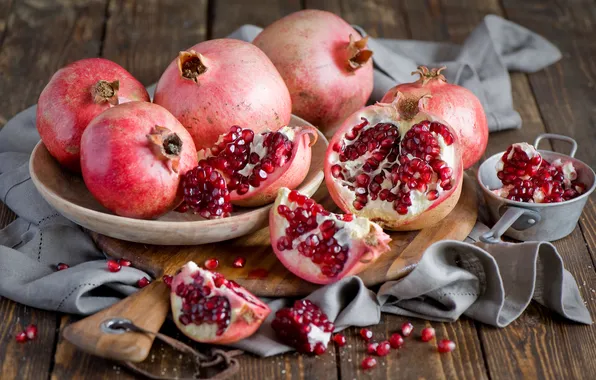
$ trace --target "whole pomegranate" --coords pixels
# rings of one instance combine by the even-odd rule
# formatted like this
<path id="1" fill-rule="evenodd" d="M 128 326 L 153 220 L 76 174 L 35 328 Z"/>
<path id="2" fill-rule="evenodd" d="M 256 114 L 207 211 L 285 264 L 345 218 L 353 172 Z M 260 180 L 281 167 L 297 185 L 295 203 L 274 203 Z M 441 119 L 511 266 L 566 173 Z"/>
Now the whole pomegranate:
<path id="1" fill-rule="evenodd" d="M 389 243 L 390 237 L 382 231 L 381 227 L 365 218 L 355 217 L 351 214 L 335 214 L 327 211 L 313 200 L 295 190 L 282 188 L 270 213 L 270 235 L 273 251 L 285 267 L 297 276 L 307 281 L 320 284 L 332 283 L 346 276 L 359 273 L 372 263 L 380 256 L 390 250 Z"/>
<path id="2" fill-rule="evenodd" d="M 226 177 L 231 202 L 236 205 L 253 207 L 271 203 L 277 195 L 278 190 L 282 187 L 295 188 L 303 181 L 309 171 L 311 159 L 311 146 L 316 142 L 318 135 L 315 128 L 306 126 L 302 127 L 284 127 L 275 132 L 267 131 L 255 134 L 252 129 L 243 129 L 238 126 L 233 126 L 228 133 L 221 136 L 213 147 L 198 152 L 198 157 L 221 172 Z"/>
<path id="3" fill-rule="evenodd" d="M 256 133 L 269 129 L 274 131 L 289 123 L 291 115 L 291 100 L 288 90 L 279 73 L 264 53 L 253 45 L 243 41 L 231 39 L 216 39 L 200 43 L 183 52 L 168 66 L 157 84 L 154 97 L 154 102 L 168 109 L 189 131 L 198 149 L 211 147 L 215 144 L 219 136 L 227 132 L 232 125 L 250 125 Z"/>
<path id="4" fill-rule="evenodd" d="M 346 212 L 369 218 L 385 228 L 393 230 L 416 230 L 435 224 L 446 216 L 456 205 L 461 192 L 463 173 L 460 151 L 455 133 L 445 122 L 419 108 L 427 98 L 411 97 L 401 94 L 392 104 L 378 104 L 364 108 L 349 117 L 331 140 L 325 158 L 325 177 L 328 190 L 338 206 Z"/>
<path id="5" fill-rule="evenodd" d="M 577 172 L 571 161 L 563 162 L 560 158 L 550 163 L 544 159 L 538 151 L 530 144 L 524 142 L 514 144 L 508 147 L 497 164 L 497 176 L 502 182 L 504 187 L 492 191 L 501 197 L 520 202 L 539 203 L 556 203 L 576 198 L 586 190 L 586 185 L 578 180 Z"/>
<path id="6" fill-rule="evenodd" d="M 90 58 L 74 62 L 56 72 L 41 93 L 39 98 L 36 119 L 37 128 L 44 144 L 50 153 L 61 165 L 74 172 L 80 172 L 80 142 L 83 132 L 93 118 L 102 112 L 118 104 L 130 101 L 151 101 L 144 86 L 139 82 L 126 70 L 114 62 L 100 58 Z"/>
<path id="7" fill-rule="evenodd" d="M 426 67 L 420 66 L 417 71 L 411 74 L 419 74 L 420 78 L 416 82 L 397 85 L 386 93 L 380 102 L 391 103 L 396 97 L 398 92 L 408 95 L 413 94 L 428 93 L 432 96 L 425 102 L 423 110 L 427 111 L 446 121 L 456 132 L 460 144 L 464 170 L 470 168 L 480 159 L 486 149 L 489 134 L 486 116 L 482 105 L 477 97 L 470 91 L 463 87 L 448 83 L 441 72 L 445 67 L 430 70 Z"/>
<path id="8" fill-rule="evenodd" d="M 180 122 L 161 106 L 146 102 L 130 102 L 108 109 L 92 120 L 81 138 L 81 165 L 83 178 L 88 189 L 101 204 L 116 214 L 127 217 L 147 219 L 158 217 L 179 205 L 183 197 L 179 185 L 181 176 L 197 165 L 196 150 L 192 139 Z"/>
<path id="9" fill-rule="evenodd" d="M 172 280 L 170 296 L 173 319 L 178 328 L 188 337 L 199 342 L 223 344 L 229 344 L 245 338 L 253 334 L 270 313 L 269 307 L 245 289 L 233 281 L 225 279 L 221 274 L 202 269 L 191 261 L 184 265 Z"/>
<path id="10" fill-rule="evenodd" d="M 293 113 L 305 119 L 321 129 L 326 136 L 330 137 L 345 118 L 365 105 L 373 90 L 373 78 L 372 51 L 366 49 L 367 38 L 362 38 L 346 21 L 330 12 L 318 10 L 302 10 L 282 18 L 265 28 L 256 38 L 253 43 L 265 52 L 280 72 L 288 87 L 291 96 Z"/>

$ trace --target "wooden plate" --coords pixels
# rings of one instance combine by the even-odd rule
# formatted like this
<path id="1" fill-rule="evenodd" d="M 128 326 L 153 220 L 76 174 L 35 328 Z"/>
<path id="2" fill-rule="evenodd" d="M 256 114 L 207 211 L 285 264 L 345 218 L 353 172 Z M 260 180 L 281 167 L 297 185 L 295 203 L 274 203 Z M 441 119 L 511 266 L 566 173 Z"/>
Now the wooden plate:
<path id="1" fill-rule="evenodd" d="M 197 215 L 186 213 L 171 212 L 156 220 L 143 220 L 123 217 L 115 215 L 98 203 L 87 189 L 82 178 L 63 169 L 49 153 L 44 144 L 40 141 L 33 151 L 29 164 L 30 173 L 34 184 L 45 200 L 68 219 L 92 231 L 115 238 L 140 243 L 166 245 L 194 245 L 210 243 L 236 238 L 256 231 L 267 225 L 270 205 L 257 208 L 237 208 L 231 217 L 217 220 L 206 220 Z M 314 194 L 324 179 L 323 168 L 324 157 L 328 143 L 324 136 L 319 132 L 319 137 L 312 149 L 311 168 L 298 190 L 310 196 Z M 289 125 L 296 126 L 311 124 L 293 115 Z"/>

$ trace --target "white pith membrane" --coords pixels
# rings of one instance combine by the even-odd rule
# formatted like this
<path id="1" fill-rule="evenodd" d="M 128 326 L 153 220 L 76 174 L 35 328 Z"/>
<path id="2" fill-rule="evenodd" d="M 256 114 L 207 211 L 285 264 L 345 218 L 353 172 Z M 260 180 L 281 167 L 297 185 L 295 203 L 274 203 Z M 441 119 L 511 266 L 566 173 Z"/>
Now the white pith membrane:
<path id="1" fill-rule="evenodd" d="M 269 148 L 264 146 L 263 142 L 269 133 L 276 133 L 274 132 L 268 131 L 254 134 L 253 140 L 249 145 L 249 158 L 252 153 L 258 154 L 259 161 L 255 163 L 247 162 L 246 165 L 236 172 L 238 174 L 249 178 L 257 165 L 261 165 L 263 160 L 269 151 Z M 288 158 L 282 155 L 278 164 L 272 173 L 267 173 L 262 169 L 257 172 L 267 177 L 260 182 L 266 181 L 269 176 L 276 172 L 281 172 L 283 168 L 289 161 L 293 152 L 291 150 Z M 277 131 L 288 139 L 293 144 L 295 143 L 296 129 L 289 126 L 284 126 Z M 213 153 L 212 148 L 208 148 L 197 151 L 199 161 L 220 154 L 217 152 Z M 217 146 L 223 143 L 226 137 L 230 132 L 227 133 L 220 136 L 215 144 Z M 256 188 L 249 183 L 247 194 Z M 236 190 L 230 188 L 230 192 L 237 192 Z M 227 173 L 223 172 L 224 176 L 229 177 Z M 237 140 L 235 140 L 231 143 L 226 143 L 226 146 L 231 144 Z"/>
<path id="2" fill-rule="evenodd" d="M 390 155 L 380 162 L 377 169 L 366 173 L 362 168 L 366 160 L 380 150 L 376 148 L 373 152 L 366 152 L 355 161 L 340 162 L 340 153 L 333 150 L 327 158 L 328 162 L 339 165 L 348 171 L 349 175 L 344 175 L 344 179 L 331 176 L 335 186 L 350 212 L 376 220 L 402 220 L 409 219 L 420 214 L 429 208 L 433 202 L 427 198 L 427 193 L 433 190 L 438 192 L 437 199 L 444 193 L 453 189 L 446 190 L 441 187 L 437 174 L 433 171 L 432 178 L 425 192 L 403 186 L 400 180 L 393 186 L 390 176 L 392 166 L 399 165 L 399 160 L 391 161 L 387 160 Z M 406 214 L 398 214 L 393 207 L 394 203 L 378 198 L 373 200 L 369 194 L 367 203 L 363 209 L 357 210 L 353 204 L 356 199 L 357 191 L 363 191 L 355 187 L 356 182 L 347 180 L 362 173 L 367 174 L 370 178 L 369 186 L 373 182 L 373 178 L 384 170 L 385 177 L 380 190 L 387 189 L 395 194 L 401 189 L 410 193 L 411 204 L 408 208 Z M 397 120 L 395 112 L 389 112 L 388 108 L 392 108 L 392 105 L 378 105 L 374 107 L 368 107 L 366 111 L 359 114 L 352 119 L 360 121 L 354 122 L 355 126 L 367 120 L 368 124 L 360 130 L 359 137 L 365 131 L 383 123 L 391 124 L 398 128 L 400 136 L 399 141 L 401 153 L 401 142 L 407 131 L 420 122 L 427 120 L 431 122 L 436 121 L 444 125 L 442 121 L 436 120 L 427 114 L 420 112 L 410 120 Z M 440 149 L 440 157 L 453 171 L 455 176 L 456 167 L 455 144 L 447 145 L 443 137 L 435 132 L 430 133 L 437 138 Z M 350 142 L 345 136 L 338 142 L 346 147 L 358 141 L 358 137 Z M 411 160 L 416 157 L 408 153 L 406 156 Z M 455 187 L 454 177 L 452 177 L 451 185 Z M 354 190 L 349 189 L 354 186 Z"/>
<path id="3" fill-rule="evenodd" d="M 341 220 L 346 216 L 325 211 L 324 213 L 319 213 L 315 216 L 316 224 L 315 228 L 302 234 L 291 240 L 291 248 L 285 248 L 281 250 L 277 247 L 278 251 L 282 251 L 284 264 L 292 262 L 291 266 L 286 265 L 290 271 L 299 276 L 303 273 L 308 273 L 320 278 L 333 278 L 345 269 L 345 264 L 352 263 L 359 253 L 351 249 L 356 245 L 361 249 L 365 249 L 363 242 L 372 247 L 386 243 L 389 239 L 385 241 L 377 240 L 375 224 L 366 218 L 350 215 L 351 221 Z M 341 267 L 334 276 L 326 276 L 323 272 L 322 266 L 312 261 L 313 256 L 307 257 L 298 251 L 299 245 L 314 236 L 318 237 L 319 244 L 324 244 L 324 238 L 320 227 L 325 220 L 333 220 L 335 231 L 332 238 L 341 249 L 337 252 L 335 258 L 343 253 L 345 259 Z M 278 212 L 280 205 L 286 205 L 292 212 L 301 206 L 296 202 L 289 201 L 290 190 L 286 188 L 281 188 L 272 209 L 275 220 L 270 226 L 273 238 L 271 244 L 276 244 L 280 238 L 287 236 L 286 229 L 291 226 L 289 220 Z"/>
<path id="4" fill-rule="evenodd" d="M 269 309 L 259 300 L 246 290 L 240 287 L 235 287 L 233 291 L 228 285 L 223 285 L 216 287 L 214 281 L 217 274 L 201 268 L 195 263 L 191 261 L 182 267 L 181 271 L 172 279 L 171 305 L 175 321 L 179 328 L 189 336 L 194 338 L 201 337 L 201 341 L 210 341 L 218 338 L 225 334 L 232 325 L 240 318 L 247 324 L 257 323 L 265 318 L 269 313 Z M 218 324 L 215 322 L 211 323 L 204 321 L 197 324 L 192 321 L 185 325 L 178 318 L 184 313 L 183 308 L 183 297 L 176 295 L 176 289 L 180 283 L 189 284 L 194 284 L 194 274 L 199 274 L 203 279 L 203 287 L 208 285 L 212 288 L 210 294 L 204 298 L 220 296 L 227 298 L 230 308 L 230 314 L 229 323 L 224 331 L 218 334 Z M 258 306 L 263 309 L 263 313 L 256 314 L 247 304 L 249 302 Z M 238 292 L 244 295 L 244 299 Z"/>

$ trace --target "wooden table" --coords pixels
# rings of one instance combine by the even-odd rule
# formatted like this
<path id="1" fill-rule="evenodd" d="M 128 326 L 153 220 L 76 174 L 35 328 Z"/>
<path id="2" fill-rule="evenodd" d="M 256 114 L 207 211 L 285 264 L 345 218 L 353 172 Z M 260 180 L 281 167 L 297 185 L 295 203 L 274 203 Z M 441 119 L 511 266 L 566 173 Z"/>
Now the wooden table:
<path id="1" fill-rule="evenodd" d="M 487 13 L 500 15 L 542 34 L 563 50 L 563 60 L 545 70 L 529 75 L 512 73 L 513 104 L 523 118 L 523 129 L 491 134 L 486 156 L 505 149 L 511 142 L 532 141 L 537 134 L 545 131 L 570 135 L 580 142 L 577 158 L 596 168 L 596 90 L 595 44 L 596 8 L 594 0 L 431 0 L 376 0 L 263 0 L 259 1 L 233 0 L 164 0 L 160 1 L 90 0 L 0 0 L 0 126 L 18 112 L 36 102 L 38 95 L 54 72 L 69 62 L 86 57 L 102 56 L 121 64 L 146 85 L 156 81 L 165 67 L 180 50 L 206 39 L 224 37 L 244 23 L 265 25 L 286 14 L 307 7 L 331 10 L 352 23 L 359 24 L 375 37 L 461 42 Z M 519 319 L 505 329 L 492 328 L 465 318 L 451 324 L 431 323 L 439 336 L 452 338 L 457 344 L 457 351 L 439 356 L 429 344 L 408 340 L 406 348 L 381 360 L 377 369 L 363 373 L 358 369 L 365 353 L 355 328 L 347 330 L 348 344 L 321 357 L 312 357 L 290 354 L 263 359 L 248 355 L 242 356 L 239 378 L 251 379 L 424 378 L 509 379 L 518 378 L 563 379 L 596 378 L 596 327 L 572 324 L 534 303 Z M 84 354 L 63 340 L 59 331 L 78 318 L 23 306 L 6 299 L 0 299 L 0 374 L 1 379 L 126 379 L 136 377 L 118 364 Z M 575 277 L 592 316 L 596 318 L 596 205 L 592 196 L 579 223 L 571 235 L 555 243 L 567 267 Z M 155 374 L 181 376 L 190 366 L 175 352 L 157 343 L 146 364 Z M 34 342 L 19 345 L 14 338 L 16 332 L 29 323 L 37 323 L 40 337 Z M 376 335 L 386 335 L 397 330 L 406 318 L 384 315 L 382 323 L 372 328 Z M 0 202 L 0 228 L 12 221 L 15 215 Z M 170 321 L 162 331 L 176 336 L 176 329 Z M 424 321 L 413 321 L 417 329 L 431 324 Z M 566 148 L 556 145 L 558 151 Z"/>

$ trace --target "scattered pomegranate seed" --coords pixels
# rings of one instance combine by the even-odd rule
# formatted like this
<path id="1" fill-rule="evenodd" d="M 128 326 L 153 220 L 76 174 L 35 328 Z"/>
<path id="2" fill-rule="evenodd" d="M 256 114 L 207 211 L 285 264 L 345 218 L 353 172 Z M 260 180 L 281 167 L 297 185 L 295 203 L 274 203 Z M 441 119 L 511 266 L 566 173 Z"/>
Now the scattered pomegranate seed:
<path id="1" fill-rule="evenodd" d="M 31 324 L 27 326 L 24 331 L 26 335 L 29 340 L 34 340 L 37 336 L 38 330 L 36 325 L 35 324 Z"/>
<path id="2" fill-rule="evenodd" d="M 23 343 L 27 341 L 28 339 L 27 335 L 26 335 L 25 331 L 21 331 L 23 332 L 18 333 L 15 338 L 18 343 Z"/>
<path id="3" fill-rule="evenodd" d="M 377 362 L 375 358 L 371 357 L 367 357 L 362 361 L 361 365 L 362 369 L 367 370 L 372 368 L 376 366 L 377 364 Z"/>
<path id="4" fill-rule="evenodd" d="M 142 278 L 137 281 L 137 285 L 139 288 L 143 288 L 150 284 L 151 282 L 150 280 L 145 277 Z"/>
<path id="5" fill-rule="evenodd" d="M 413 326 L 410 322 L 406 322 L 402 324 L 401 328 L 402 334 L 404 337 L 408 337 L 410 335 L 413 330 Z"/>
<path id="6" fill-rule="evenodd" d="M 378 346 L 378 343 L 368 343 L 367 346 L 367 353 L 370 354 L 375 354 Z"/>
<path id="7" fill-rule="evenodd" d="M 171 288 L 171 284 L 173 279 L 173 276 L 169 275 L 163 275 L 162 279 L 164 283 L 165 283 L 168 288 Z"/>
<path id="8" fill-rule="evenodd" d="M 69 265 L 64 263 L 59 263 L 58 265 L 57 263 L 56 269 L 57 271 L 61 271 L 69 268 Z"/>
<path id="9" fill-rule="evenodd" d="M 344 335 L 342 334 L 335 334 L 333 337 L 333 339 L 338 346 L 341 347 L 345 345 L 346 343 L 346 339 Z"/>
<path id="10" fill-rule="evenodd" d="M 125 259 L 119 259 L 118 261 L 120 265 L 126 267 L 130 267 L 132 264 L 133 263 L 129 260 Z"/>
<path id="11" fill-rule="evenodd" d="M 321 355 L 325 353 L 326 351 L 326 347 L 320 342 L 316 344 L 314 348 L 314 353 L 317 355 Z"/>
<path id="12" fill-rule="evenodd" d="M 111 259 L 107 261 L 107 267 L 110 272 L 119 272 L 121 269 L 121 264 L 118 262 L 112 259 Z"/>
<path id="13" fill-rule="evenodd" d="M 371 330 L 364 328 L 363 327 L 360 331 L 360 334 L 363 339 L 368 342 L 373 336 L 373 334 Z"/>
<path id="14" fill-rule="evenodd" d="M 383 341 L 379 343 L 376 349 L 376 354 L 379 356 L 385 356 L 388 354 L 389 354 L 391 348 L 390 343 L 389 341 Z"/>
<path id="15" fill-rule="evenodd" d="M 455 343 L 453 341 L 446 339 L 442 339 L 438 344 L 437 349 L 438 347 L 438 352 L 443 353 L 445 353 L 453 351 L 456 347 Z"/>
<path id="16" fill-rule="evenodd" d="M 216 258 L 210 258 L 205 261 L 205 267 L 210 270 L 213 270 L 217 268 L 219 264 L 219 260 Z"/>
<path id="17" fill-rule="evenodd" d="M 244 267 L 246 262 L 246 258 L 241 256 L 239 256 L 234 260 L 233 265 L 233 267 L 236 268 L 242 268 Z"/>
<path id="18" fill-rule="evenodd" d="M 395 333 L 393 334 L 392 334 L 389 341 L 392 348 L 397 349 L 402 347 L 404 343 L 404 339 L 403 338 L 400 334 L 396 333 Z"/>
<path id="19" fill-rule="evenodd" d="M 427 342 L 431 340 L 435 337 L 435 329 L 431 327 L 432 328 L 424 328 L 421 333 L 421 339 L 423 342 Z"/>

